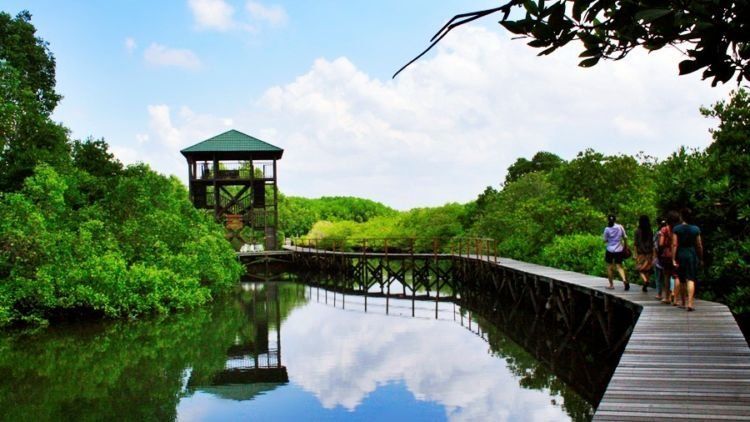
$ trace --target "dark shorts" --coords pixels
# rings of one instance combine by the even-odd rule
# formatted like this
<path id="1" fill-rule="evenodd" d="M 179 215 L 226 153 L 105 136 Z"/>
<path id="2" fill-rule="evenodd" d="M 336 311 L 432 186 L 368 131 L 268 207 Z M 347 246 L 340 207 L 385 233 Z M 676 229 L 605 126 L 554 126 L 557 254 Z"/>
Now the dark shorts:
<path id="1" fill-rule="evenodd" d="M 605 262 L 609 264 L 615 263 L 618 264 L 622 264 L 624 260 L 624 253 L 622 252 L 611 252 L 607 250 L 605 250 Z"/>

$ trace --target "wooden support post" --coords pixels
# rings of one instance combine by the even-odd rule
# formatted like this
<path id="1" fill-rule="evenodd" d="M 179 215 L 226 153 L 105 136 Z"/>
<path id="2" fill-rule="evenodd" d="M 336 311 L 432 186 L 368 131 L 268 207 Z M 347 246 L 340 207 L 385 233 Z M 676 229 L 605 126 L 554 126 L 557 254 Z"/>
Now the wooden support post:
<path id="1" fill-rule="evenodd" d="M 219 188 L 217 183 L 218 171 L 218 161 L 216 155 L 217 154 L 213 154 L 213 166 L 212 173 L 214 196 L 214 210 L 215 218 L 218 222 L 220 215 L 219 216 L 220 203 L 220 197 Z"/>

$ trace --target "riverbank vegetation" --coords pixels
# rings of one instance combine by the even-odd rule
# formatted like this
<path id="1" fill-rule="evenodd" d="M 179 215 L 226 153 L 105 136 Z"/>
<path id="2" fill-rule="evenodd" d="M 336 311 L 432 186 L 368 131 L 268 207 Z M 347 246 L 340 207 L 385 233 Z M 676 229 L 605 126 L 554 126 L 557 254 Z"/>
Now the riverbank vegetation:
<path id="1" fill-rule="evenodd" d="M 203 212 L 196 210 L 188 200 L 187 190 L 177 178 L 160 175 L 143 164 L 125 167 L 110 153 L 104 140 L 72 140 L 64 126 L 51 120 L 50 116 L 61 97 L 55 91 L 55 61 L 45 42 L 36 36 L 27 11 L 15 17 L 0 12 L 0 174 L 0 327 L 18 323 L 44 324 L 51 319 L 76 315 L 119 317 L 181 309 L 202 304 L 236 284 L 242 270 L 229 243 L 225 241 L 223 229 Z"/>
<path id="2" fill-rule="evenodd" d="M 712 131 L 713 141 L 707 149 L 680 148 L 662 161 L 649 156 L 607 155 L 588 149 L 567 161 L 548 152 L 540 152 L 530 159 L 520 158 L 508 169 L 506 179 L 498 188 L 488 187 L 469 204 L 450 204 L 434 208 L 421 208 L 399 213 L 377 216 L 366 221 L 319 221 L 310 226 L 307 238 L 388 238 L 430 237 L 453 238 L 464 236 L 496 238 L 498 251 L 502 256 L 600 276 L 605 274 L 601 235 L 608 213 L 616 214 L 632 239 L 640 214 L 648 215 L 653 222 L 668 211 L 688 207 L 693 210 L 695 222 L 702 230 L 706 254 L 699 285 L 701 297 L 726 303 L 736 313 L 750 313 L 750 155 L 750 94 L 740 89 L 727 100 L 700 111 L 707 117 L 718 119 L 718 127 Z M 630 280 L 637 279 L 631 259 Z"/>

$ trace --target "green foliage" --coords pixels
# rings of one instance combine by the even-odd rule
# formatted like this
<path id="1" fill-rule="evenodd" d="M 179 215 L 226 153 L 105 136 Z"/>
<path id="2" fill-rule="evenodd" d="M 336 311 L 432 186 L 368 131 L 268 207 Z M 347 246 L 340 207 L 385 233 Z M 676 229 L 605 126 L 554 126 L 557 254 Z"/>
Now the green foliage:
<path id="1" fill-rule="evenodd" d="M 207 215 L 193 208 L 187 200 L 187 191 L 177 180 L 158 175 L 143 165 L 129 167 L 117 180 L 112 191 L 102 199 L 79 208 L 72 207 L 80 196 L 78 181 L 85 172 L 77 170 L 64 174 L 47 165 L 41 165 L 26 181 L 21 191 L 0 196 L 0 317 L 0 324 L 19 322 L 42 322 L 49 318 L 72 313 L 81 313 L 116 317 L 181 309 L 205 303 L 214 295 L 227 290 L 238 280 L 241 269 L 230 246 L 223 238 L 223 232 Z"/>
<path id="2" fill-rule="evenodd" d="M 319 246 L 326 247 L 332 247 L 333 241 L 348 238 L 352 240 L 345 245 L 336 244 L 337 246 L 350 248 L 361 247 L 360 239 L 369 239 L 368 247 L 381 248 L 385 246 L 384 240 L 389 238 L 389 248 L 407 250 L 412 247 L 412 238 L 415 250 L 432 250 L 432 239 L 438 238 L 443 240 L 441 247 L 447 248 L 449 239 L 463 235 L 465 229 L 461 222 L 465 219 L 466 207 L 456 203 L 450 203 L 440 207 L 428 208 L 419 208 L 386 216 L 376 217 L 361 223 L 347 220 L 334 222 L 328 221 L 320 221 L 314 224 L 306 237 L 310 239 L 323 239 Z"/>
<path id="3" fill-rule="evenodd" d="M 595 233 L 603 227 L 604 215 L 593 207 L 586 198 L 567 199 L 553 182 L 549 174 L 538 172 L 523 175 L 513 183 L 506 186 L 486 208 L 485 214 L 472 225 L 472 233 L 478 236 L 495 238 L 499 243 L 499 250 L 502 255 L 526 261 L 537 261 L 543 247 L 552 243 L 555 237 L 575 233 Z"/>
<path id="4" fill-rule="evenodd" d="M 68 130 L 50 120 L 49 116 L 61 97 L 54 91 L 55 83 L 55 61 L 46 43 L 35 35 L 36 30 L 30 21 L 31 15 L 24 10 L 14 18 L 4 12 L 0 12 L 0 192 L 17 190 L 22 187 L 24 179 L 31 175 L 35 166 L 41 163 L 46 163 L 58 166 L 68 165 L 70 160 L 70 147 L 68 143 Z"/>
<path id="5" fill-rule="evenodd" d="M 164 177 L 141 165 L 124 168 L 110 152 L 104 140 L 69 141 L 66 127 L 52 121 L 49 116 L 60 97 L 55 92 L 55 63 L 46 43 L 37 37 L 28 12 L 22 12 L 14 19 L 0 12 L 0 164 L 0 327 L 15 323 L 45 323 L 48 319 L 73 314 L 119 317 L 186 308 L 204 303 L 236 283 L 242 270 L 230 246 L 223 238 L 223 229 L 189 203 L 186 190 L 177 179 Z"/>
<path id="6" fill-rule="evenodd" d="M 279 195 L 279 217 L 283 233 L 288 236 L 300 236 L 309 232 L 317 221 L 343 221 L 366 222 L 376 217 L 396 215 L 396 211 L 378 202 L 360 198 L 350 197 L 323 197 L 316 199 Z"/>
<path id="7" fill-rule="evenodd" d="M 560 166 L 564 161 L 558 156 L 550 152 L 540 151 L 535 154 L 531 160 L 520 158 L 508 168 L 505 180 L 506 185 L 517 180 L 523 175 L 534 172 L 548 172 Z"/>
<path id="8" fill-rule="evenodd" d="M 104 139 L 96 139 L 90 138 L 84 141 L 76 140 L 73 142 L 71 152 L 73 164 L 76 168 L 80 169 L 95 177 L 113 178 L 121 174 L 123 166 L 108 149 L 108 146 Z"/>
<path id="9" fill-rule="evenodd" d="M 544 265 L 571 271 L 599 276 L 606 276 L 606 265 L 604 261 L 604 250 L 601 236 L 588 234 L 574 234 L 557 237 L 548 245 L 543 248 L 540 257 L 540 263 Z"/>
<path id="10" fill-rule="evenodd" d="M 54 91 L 55 83 L 55 60 L 48 47 L 48 43 L 36 36 L 36 30 L 31 22 L 31 14 L 27 11 L 22 11 L 14 18 L 4 12 L 0 12 L 0 62 L 4 61 L 10 66 L 18 70 L 23 76 L 21 83 L 22 88 L 31 92 L 47 114 L 52 112 L 61 97 Z"/>
<path id="11" fill-rule="evenodd" d="M 530 39 L 528 46 L 542 49 L 539 55 L 547 55 L 575 40 L 579 41 L 582 46 L 580 67 L 592 67 L 602 59 L 618 60 L 625 57 L 634 49 L 641 47 L 649 51 L 658 50 L 666 46 L 673 46 L 685 51 L 688 58 L 679 63 L 679 74 L 687 74 L 703 69 L 703 79 L 713 78 L 712 86 L 729 81 L 737 73 L 737 83 L 750 79 L 750 45 L 748 41 L 750 32 L 746 23 L 750 14 L 750 2 L 745 1 L 663 0 L 628 1 L 606 0 L 566 0 L 546 1 L 510 0 L 504 4 L 491 9 L 457 15 L 435 35 L 433 43 L 418 58 L 422 56 L 454 28 L 484 16 L 501 12 L 500 24 L 511 33 Z"/>
<path id="12" fill-rule="evenodd" d="M 552 171 L 551 176 L 555 184 L 560 190 L 562 197 L 570 200 L 581 199 L 587 200 L 602 214 L 614 213 L 620 222 L 636 222 L 639 215 L 643 214 L 651 216 L 655 214 L 655 176 L 651 166 L 647 163 L 640 163 L 633 157 L 624 155 L 608 156 L 588 149 L 578 154 L 576 158 Z"/>

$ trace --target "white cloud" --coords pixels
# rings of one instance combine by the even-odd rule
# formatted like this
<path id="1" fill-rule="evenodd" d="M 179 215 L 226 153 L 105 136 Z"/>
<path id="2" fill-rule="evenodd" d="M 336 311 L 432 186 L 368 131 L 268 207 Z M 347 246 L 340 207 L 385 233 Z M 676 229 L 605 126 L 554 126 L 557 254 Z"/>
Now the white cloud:
<path id="1" fill-rule="evenodd" d="M 141 145 L 149 141 L 149 135 L 145 133 L 139 133 L 137 134 L 136 135 L 136 140 L 139 145 Z"/>
<path id="2" fill-rule="evenodd" d="M 488 185 L 502 182 L 506 168 L 520 156 L 529 157 L 539 150 L 548 150 L 569 159 L 588 146 L 608 154 L 644 152 L 662 158 L 681 145 L 700 147 L 711 142 L 707 129 L 714 123 L 700 116 L 698 108 L 722 98 L 731 87 L 713 88 L 693 75 L 677 76 L 678 53 L 669 50 L 653 53 L 635 52 L 624 61 L 603 63 L 591 69 L 578 68 L 575 45 L 545 57 L 536 57 L 537 51 L 507 37 L 504 33 L 467 25 L 446 38 L 433 55 L 418 61 L 395 80 L 374 78 L 346 58 L 316 60 L 308 71 L 284 85 L 271 87 L 248 108 L 224 117 L 243 124 L 239 129 L 286 149 L 279 166 L 280 187 L 285 193 L 305 196 L 354 195 L 369 197 L 402 208 L 471 200 Z M 226 126 L 214 116 L 198 114 L 183 118 L 174 126 L 178 131 L 201 119 L 213 122 L 217 129 Z"/>
<path id="3" fill-rule="evenodd" d="M 153 132 L 155 132 L 159 139 L 172 149 L 179 148 L 182 144 L 182 140 L 181 131 L 172 125 L 170 110 L 167 105 L 149 105 L 147 108 L 150 119 L 150 126 Z"/>
<path id="4" fill-rule="evenodd" d="M 642 120 L 622 115 L 618 115 L 613 120 L 614 126 L 624 135 L 639 138 L 654 138 L 654 131 L 649 126 L 649 124 Z"/>
<path id="5" fill-rule="evenodd" d="M 197 114 L 187 106 L 182 106 L 177 114 L 177 124 L 173 123 L 172 114 L 169 106 L 162 104 L 160 105 L 149 105 L 147 109 L 150 122 L 149 126 L 157 141 L 169 148 L 178 150 L 185 147 L 204 140 L 231 128 L 234 119 L 223 117 L 219 117 L 208 114 Z M 148 139 L 148 135 L 144 136 Z"/>
<path id="6" fill-rule="evenodd" d="M 116 145 L 112 145 L 114 146 L 110 146 L 110 150 L 115 157 L 121 162 L 126 165 L 135 163 L 141 161 L 139 155 L 138 151 L 132 148 Z"/>
<path id="7" fill-rule="evenodd" d="M 197 69 L 201 67 L 201 62 L 197 55 L 190 50 L 186 49 L 180 49 L 170 48 L 160 44 L 153 43 L 144 51 L 144 58 L 146 62 L 154 66 L 163 67 L 176 67 L 193 70 Z"/>
<path id="8" fill-rule="evenodd" d="M 288 17 L 284 8 L 279 5 L 274 5 L 266 6 L 259 2 L 250 0 L 246 4 L 246 9 L 252 18 L 259 21 L 267 23 L 272 26 L 282 26 L 287 22 Z"/>
<path id="9" fill-rule="evenodd" d="M 132 53 L 137 47 L 136 41 L 131 37 L 127 37 L 124 42 L 124 45 L 128 53 Z"/>
<path id="10" fill-rule="evenodd" d="M 236 25 L 233 19 L 234 12 L 234 8 L 222 0 L 189 0 L 188 4 L 193 14 L 197 27 L 204 29 L 212 29 L 220 31 L 227 31 L 236 27 Z"/>
<path id="11" fill-rule="evenodd" d="M 370 313 L 360 313 L 363 306 L 352 304 L 362 298 L 348 296 L 347 301 L 350 310 L 344 318 L 338 314 L 344 311 L 313 303 L 292 313 L 281 331 L 281 342 L 286 349 L 283 362 L 288 368 L 290 381 L 315 395 L 325 408 L 343 407 L 353 411 L 378 387 L 393 382 L 403 382 L 408 390 L 419 400 L 432 402 L 443 406 L 448 420 L 534 420 L 536 415 L 527 413 L 529 409 L 546 413 L 549 421 L 567 419 L 561 409 L 550 404 L 550 398 L 563 399 L 548 392 L 521 388 L 515 375 L 509 370 L 505 361 L 488 352 L 488 346 L 483 340 L 455 322 L 452 305 L 443 317 L 451 320 L 392 317 L 377 314 L 384 305 L 384 300 L 369 299 Z M 401 305 L 405 311 L 411 308 L 410 301 L 390 300 L 391 310 Z M 418 302 L 417 307 L 425 307 L 428 316 L 432 303 Z M 330 339 L 321 343 L 320 338 Z"/>

